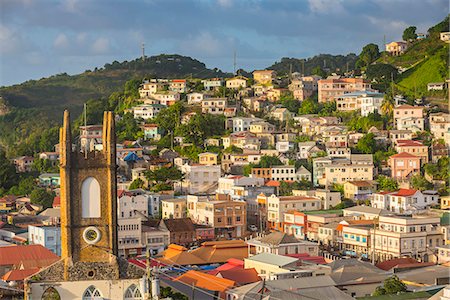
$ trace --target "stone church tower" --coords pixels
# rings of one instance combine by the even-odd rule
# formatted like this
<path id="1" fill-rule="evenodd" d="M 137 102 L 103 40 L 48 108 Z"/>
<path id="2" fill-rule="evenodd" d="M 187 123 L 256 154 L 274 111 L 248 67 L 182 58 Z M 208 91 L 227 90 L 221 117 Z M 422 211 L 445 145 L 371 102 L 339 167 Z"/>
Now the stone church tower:
<path id="1" fill-rule="evenodd" d="M 118 268 L 116 263 L 117 249 L 117 208 L 116 175 L 116 151 L 114 117 L 112 112 L 105 112 L 103 120 L 103 151 L 72 151 L 71 129 L 68 111 L 65 111 L 63 126 L 60 130 L 60 168 L 61 184 L 60 188 L 61 198 L 61 257 L 64 261 L 64 279 L 69 280 L 85 278 L 119 279 Z"/>
<path id="2" fill-rule="evenodd" d="M 64 115 L 63 126 L 60 130 L 60 172 L 61 182 L 60 186 L 61 208 L 61 260 L 41 271 L 28 280 L 26 293 L 34 299 L 45 299 L 45 291 L 41 286 L 49 286 L 62 296 L 79 294 L 81 299 L 91 299 L 85 296 L 85 293 L 94 295 L 93 287 L 98 289 L 94 292 L 105 296 L 116 293 L 130 284 L 134 292 L 138 291 L 143 294 L 142 278 L 144 271 L 122 259 L 118 258 L 117 221 L 116 162 L 116 149 L 114 116 L 113 112 L 105 112 L 103 120 L 103 147 L 102 151 L 73 150 L 69 112 L 65 110 Z M 73 291 L 75 282 L 78 290 Z"/>

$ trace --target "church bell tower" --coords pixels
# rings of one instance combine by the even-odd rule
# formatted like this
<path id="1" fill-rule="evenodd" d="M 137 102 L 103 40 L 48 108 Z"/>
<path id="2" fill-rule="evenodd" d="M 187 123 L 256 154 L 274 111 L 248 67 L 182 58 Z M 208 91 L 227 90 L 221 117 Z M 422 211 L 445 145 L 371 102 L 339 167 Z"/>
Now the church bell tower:
<path id="1" fill-rule="evenodd" d="M 119 268 L 117 260 L 117 209 L 116 164 L 116 150 L 114 116 L 113 112 L 105 112 L 103 117 L 102 150 L 98 151 L 90 151 L 86 148 L 81 151 L 72 149 L 72 142 L 69 112 L 65 110 L 64 115 L 63 126 L 60 130 L 60 171 L 61 183 L 60 187 L 61 207 L 61 257 L 64 262 L 64 280 L 101 279 L 119 279 Z"/>

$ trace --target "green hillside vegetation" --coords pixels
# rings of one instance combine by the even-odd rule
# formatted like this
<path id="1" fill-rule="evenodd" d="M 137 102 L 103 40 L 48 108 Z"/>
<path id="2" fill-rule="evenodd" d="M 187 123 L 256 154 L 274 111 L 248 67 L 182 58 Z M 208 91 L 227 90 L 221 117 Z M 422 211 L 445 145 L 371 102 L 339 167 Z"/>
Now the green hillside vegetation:
<path id="1" fill-rule="evenodd" d="M 342 74 L 348 70 L 351 71 L 355 69 L 355 64 L 359 57 L 355 54 L 351 53 L 347 55 L 339 55 L 321 54 L 307 59 L 289 58 L 286 57 L 282 58 L 280 62 L 277 62 L 267 68 L 268 69 L 276 71 L 278 75 L 287 75 L 290 71 L 302 73 L 304 67 L 304 74 L 317 74 L 319 69 L 329 74 L 332 73 L 337 73 Z"/>
<path id="2" fill-rule="evenodd" d="M 399 80 L 396 85 L 399 89 L 401 91 L 405 93 L 409 96 L 415 98 L 431 94 L 427 90 L 427 84 L 433 82 L 441 82 L 445 81 L 448 61 L 448 51 L 447 47 L 442 47 L 433 55 L 425 59 L 421 62 L 401 75 Z"/>
<path id="3" fill-rule="evenodd" d="M 41 107 L 68 108 L 81 107 L 87 99 L 107 97 L 112 93 L 120 90 L 129 79 L 156 78 L 185 78 L 189 77 L 200 78 L 231 76 L 217 69 L 207 69 L 205 64 L 192 58 L 178 55 L 162 55 L 149 57 L 144 60 L 140 59 L 130 61 L 107 63 L 103 68 L 85 71 L 84 73 L 76 75 L 69 75 L 65 73 L 38 80 L 32 80 L 16 85 L 0 88 L 0 94 L 9 106 L 25 108 Z"/>
<path id="4" fill-rule="evenodd" d="M 391 56 L 384 51 L 376 63 L 380 63 L 389 64 L 404 71 L 395 80 L 397 89 L 411 99 L 426 96 L 431 96 L 435 98 L 444 97 L 445 93 L 441 92 L 427 92 L 427 84 L 433 82 L 443 82 L 447 77 L 449 58 L 449 44 L 445 43 L 440 40 L 440 32 L 448 31 L 449 23 L 448 15 L 442 22 L 428 29 L 428 36 L 424 39 L 412 42 L 404 54 L 397 56 Z"/>

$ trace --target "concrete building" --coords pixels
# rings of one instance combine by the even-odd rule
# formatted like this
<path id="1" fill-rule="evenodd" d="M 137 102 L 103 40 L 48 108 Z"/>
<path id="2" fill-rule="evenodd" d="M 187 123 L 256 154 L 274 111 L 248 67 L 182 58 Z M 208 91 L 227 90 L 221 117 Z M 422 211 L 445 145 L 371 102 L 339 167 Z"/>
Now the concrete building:
<path id="1" fill-rule="evenodd" d="M 295 100 L 303 101 L 308 98 L 312 96 L 318 89 L 318 82 L 321 78 L 318 76 L 313 75 L 311 76 L 304 76 L 298 79 L 294 79 L 289 85 L 289 89 L 292 93 Z"/>
<path id="2" fill-rule="evenodd" d="M 356 200 L 364 200 L 369 198 L 372 193 L 374 189 L 374 185 L 372 182 L 368 181 L 349 181 L 344 183 L 344 197 L 349 199 Z"/>
<path id="3" fill-rule="evenodd" d="M 351 154 L 350 159 L 344 158 L 333 158 L 327 157 L 317 158 L 313 160 L 313 183 L 315 186 L 322 185 L 327 188 L 334 184 L 343 184 L 348 181 L 373 180 L 374 172 L 373 158 L 372 155 L 358 154 Z"/>
<path id="4" fill-rule="evenodd" d="M 242 76 L 237 76 L 233 78 L 231 78 L 226 80 L 226 87 L 232 89 L 242 89 L 247 87 L 247 78 L 246 78 Z"/>
<path id="5" fill-rule="evenodd" d="M 395 148 L 398 154 L 399 153 L 407 153 L 420 157 L 421 163 L 421 165 L 428 163 L 429 159 L 429 153 L 428 149 L 429 147 L 425 145 L 420 141 L 408 140 L 398 140 L 397 139 Z"/>
<path id="6" fill-rule="evenodd" d="M 217 188 L 217 184 L 219 179 L 221 175 L 221 166 L 217 165 L 185 164 L 180 167 L 180 169 L 184 175 L 183 181 L 175 183 L 175 190 L 182 192 L 186 192 L 190 194 L 212 192 Z"/>
<path id="7" fill-rule="evenodd" d="M 207 152 L 203 152 L 205 153 L 201 153 L 198 155 L 199 159 L 199 163 L 202 165 L 217 165 L 218 155 L 217 153 Z"/>
<path id="8" fill-rule="evenodd" d="M 161 200 L 161 205 L 162 217 L 163 219 L 180 218 L 186 218 L 187 216 L 187 207 L 186 198 L 184 197 L 178 197 L 180 198 L 167 199 Z"/>
<path id="9" fill-rule="evenodd" d="M 349 111 L 360 110 L 362 116 L 367 116 L 371 113 L 380 112 L 380 108 L 384 98 L 382 93 L 375 92 L 371 91 L 356 91 L 358 92 L 347 93 L 335 97 L 336 105 L 338 111 Z"/>
<path id="10" fill-rule="evenodd" d="M 419 156 L 413 155 L 405 152 L 401 152 L 403 153 L 396 154 L 389 157 L 388 164 L 391 170 L 391 177 L 399 180 L 403 180 L 407 179 L 416 174 L 420 174 L 421 159 Z"/>
<path id="11" fill-rule="evenodd" d="M 371 205 L 376 208 L 385 209 L 392 212 L 398 213 L 402 213 L 413 212 L 419 210 L 423 210 L 439 203 L 439 198 L 438 194 L 422 192 L 418 190 L 412 189 L 401 189 L 395 192 L 382 192 L 374 193 L 371 201 Z"/>
<path id="12" fill-rule="evenodd" d="M 261 121 L 263 120 L 259 118 L 245 117 L 235 117 L 231 119 L 232 121 L 232 128 L 233 132 L 248 131 L 250 130 L 251 126 L 252 123 Z"/>
<path id="13" fill-rule="evenodd" d="M 203 83 L 205 91 L 213 91 L 218 89 L 224 85 L 224 83 L 223 79 L 217 78 L 209 78 L 211 79 L 207 79 L 200 81 Z"/>
<path id="14" fill-rule="evenodd" d="M 430 131 L 434 138 L 435 139 L 442 139 L 448 148 L 450 148 L 450 114 L 446 114 L 441 112 L 439 113 L 433 113 L 429 115 Z"/>
<path id="15" fill-rule="evenodd" d="M 263 253 L 269 253 L 279 255 L 285 255 L 306 253 L 312 256 L 317 256 L 318 254 L 319 248 L 317 243 L 297 239 L 293 236 L 282 232 L 272 232 L 272 233 L 254 238 L 247 241 L 249 249 L 248 255 L 249 257 Z"/>
<path id="16" fill-rule="evenodd" d="M 408 46 L 408 45 L 406 42 L 402 41 L 395 42 L 395 41 L 385 45 L 386 51 L 390 54 L 394 56 L 397 56 L 402 54 L 407 50 Z"/>
<path id="17" fill-rule="evenodd" d="M 317 197 L 305 196 L 278 196 L 272 195 L 267 198 L 267 216 L 268 226 L 273 229 L 282 230 L 283 228 L 284 214 L 291 210 L 305 211 L 320 210 L 321 206 L 321 199 Z"/>
<path id="18" fill-rule="evenodd" d="M 393 114 L 394 120 L 394 124 L 397 130 L 410 130 L 414 132 L 420 131 L 424 131 L 424 126 L 423 107 L 414 106 L 408 105 L 401 105 L 394 108 Z"/>
<path id="19" fill-rule="evenodd" d="M 273 70 L 257 70 L 253 72 L 253 78 L 255 82 L 262 84 L 271 84 L 276 77 L 276 72 Z"/>
<path id="20" fill-rule="evenodd" d="M 54 253 L 59 256 L 61 256 L 61 231 L 60 227 L 52 226 L 38 226 L 28 225 L 28 240 L 29 244 L 40 244 Z"/>
<path id="21" fill-rule="evenodd" d="M 354 92 L 359 91 L 371 91 L 371 84 L 367 81 L 361 78 L 344 78 L 339 77 L 333 78 L 322 79 L 318 81 L 318 102 L 327 102 L 334 101 L 335 98 L 345 94 Z"/>
<path id="22" fill-rule="evenodd" d="M 142 104 L 144 105 L 140 105 L 133 107 L 133 114 L 135 119 L 145 119 L 143 120 L 151 119 L 155 118 L 159 113 L 161 110 L 165 108 L 166 107 L 160 104 L 147 104 L 149 105 Z"/>
<path id="23" fill-rule="evenodd" d="M 321 200 L 321 204 L 320 209 L 321 209 L 325 210 L 330 209 L 335 206 L 341 202 L 341 196 L 340 192 L 334 192 L 329 190 L 323 189 L 316 189 L 314 190 L 292 190 L 293 197 L 294 196 L 306 196 L 319 198 Z"/>
<path id="24" fill-rule="evenodd" d="M 371 242 L 374 248 L 370 250 L 375 253 L 375 257 L 377 261 L 382 261 L 394 258 L 403 257 L 412 257 L 426 262 L 431 260 L 435 248 L 443 244 L 443 239 L 440 227 L 440 218 L 428 215 L 415 215 L 411 216 L 380 216 L 377 229 L 371 229 Z"/>
<path id="25" fill-rule="evenodd" d="M 209 98 L 201 101 L 202 113 L 219 114 L 224 114 L 228 102 L 227 98 Z"/>
<path id="26" fill-rule="evenodd" d="M 207 196 L 201 196 L 187 195 L 187 205 L 188 215 L 195 224 L 207 225 L 214 228 L 216 237 L 237 238 L 242 237 L 246 231 L 246 219 L 247 221 L 246 203 L 243 201 L 232 200 L 231 196 L 227 195 L 216 194 L 215 198 L 210 198 Z"/>

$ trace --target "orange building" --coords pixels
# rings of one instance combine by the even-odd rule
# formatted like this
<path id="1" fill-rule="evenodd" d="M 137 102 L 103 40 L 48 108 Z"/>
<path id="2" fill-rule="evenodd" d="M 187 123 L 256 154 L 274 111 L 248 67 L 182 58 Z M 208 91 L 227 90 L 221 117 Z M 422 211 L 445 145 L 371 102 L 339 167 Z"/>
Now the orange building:
<path id="1" fill-rule="evenodd" d="M 371 84 L 367 81 L 361 78 L 330 78 L 326 79 L 322 79 L 318 81 L 318 102 L 329 102 L 333 101 L 336 97 L 341 96 L 346 93 L 349 93 L 359 91 L 372 90 Z"/>
<path id="2" fill-rule="evenodd" d="M 405 179 L 411 177 L 412 175 L 420 173 L 420 165 L 421 157 L 404 152 L 398 154 L 390 156 L 388 163 L 391 169 L 391 177 L 397 179 Z"/>

